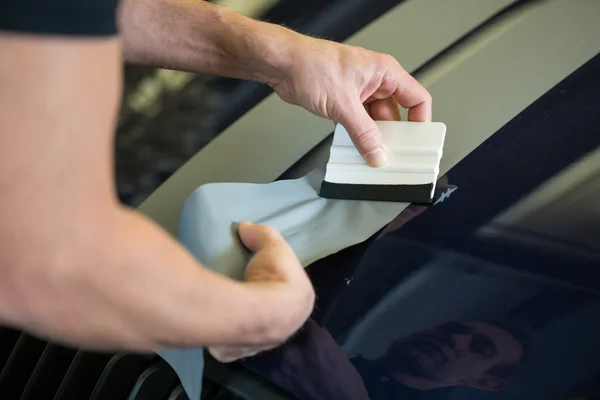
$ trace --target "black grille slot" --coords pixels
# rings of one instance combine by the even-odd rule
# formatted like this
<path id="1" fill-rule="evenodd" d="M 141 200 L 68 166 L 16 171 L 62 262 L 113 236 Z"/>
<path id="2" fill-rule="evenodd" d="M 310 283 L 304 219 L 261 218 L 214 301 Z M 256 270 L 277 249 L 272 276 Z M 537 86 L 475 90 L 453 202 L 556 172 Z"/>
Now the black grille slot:
<path id="1" fill-rule="evenodd" d="M 21 400 L 31 400 L 40 398 L 39 393 L 56 393 L 77 351 L 51 344 L 47 344 L 33 372 L 30 377 L 26 386 L 21 396 Z"/>
<path id="2" fill-rule="evenodd" d="M 0 328 L 0 398 L 4 400 L 120 400 L 166 400 L 170 399 L 189 400 L 170 366 L 156 355 L 114 354 L 79 351 L 43 341 L 26 334 L 10 329 Z M 217 399 L 221 397 L 206 397 L 206 399 Z"/>
<path id="3" fill-rule="evenodd" d="M 88 399 L 92 393 L 105 367 L 111 359 L 111 355 L 104 354 L 88 353 L 79 350 L 75 356 L 61 383 L 61 384 L 55 395 L 54 400 L 65 400 Z"/>
<path id="4" fill-rule="evenodd" d="M 5 398 L 1 394 L 7 393 L 6 399 L 19 398 L 34 371 L 37 364 L 47 344 L 42 341 L 25 334 L 21 334 L 13 347 L 0 375 L 0 398 Z"/>
<path id="5" fill-rule="evenodd" d="M 15 330 L 0 328 L 0 399 L 7 400 L 189 400 L 172 368 L 157 355 L 119 354 L 81 351 L 46 342 Z M 209 358 L 206 365 L 202 399 L 196 400 L 275 399 L 288 399 L 288 396 L 275 397 L 266 383 L 253 374 L 237 365 L 220 365 Z M 257 388 L 257 382 L 261 382 Z"/>

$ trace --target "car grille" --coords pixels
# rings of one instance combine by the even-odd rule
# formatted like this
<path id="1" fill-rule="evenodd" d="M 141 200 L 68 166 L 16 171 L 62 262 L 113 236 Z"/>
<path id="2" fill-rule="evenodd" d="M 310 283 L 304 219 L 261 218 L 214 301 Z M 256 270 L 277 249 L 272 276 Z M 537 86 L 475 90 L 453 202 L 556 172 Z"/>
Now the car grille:
<path id="1" fill-rule="evenodd" d="M 184 400 L 188 399 L 171 367 L 156 355 L 117 354 L 90 352 L 67 348 L 40 340 L 29 335 L 15 330 L 0 328 L 0 400 L 84 400 Z M 202 400 L 226 400 L 239 398 L 224 387 L 206 378 Z"/>

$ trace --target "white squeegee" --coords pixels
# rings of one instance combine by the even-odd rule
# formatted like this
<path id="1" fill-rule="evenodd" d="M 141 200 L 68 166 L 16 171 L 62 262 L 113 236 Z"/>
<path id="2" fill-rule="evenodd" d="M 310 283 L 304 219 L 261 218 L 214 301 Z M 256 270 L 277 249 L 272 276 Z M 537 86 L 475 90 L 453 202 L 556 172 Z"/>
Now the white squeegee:
<path id="1" fill-rule="evenodd" d="M 433 199 L 436 181 L 438 177 L 446 130 L 445 124 L 438 122 L 376 121 L 388 150 L 388 163 L 380 168 L 373 168 L 366 163 L 354 146 L 345 128 L 339 123 L 336 127 L 325 176 L 319 195 L 324 198 L 354 200 L 424 203 L 430 203 Z"/>

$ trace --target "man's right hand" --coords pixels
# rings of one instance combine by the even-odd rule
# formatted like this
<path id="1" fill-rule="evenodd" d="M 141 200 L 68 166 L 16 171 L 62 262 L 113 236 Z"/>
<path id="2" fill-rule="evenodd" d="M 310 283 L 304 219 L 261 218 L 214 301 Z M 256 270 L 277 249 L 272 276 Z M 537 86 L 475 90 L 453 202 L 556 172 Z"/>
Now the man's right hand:
<path id="1" fill-rule="evenodd" d="M 242 239 L 255 255 L 248 268 L 247 282 L 239 282 L 202 266 L 193 255 L 152 220 L 119 204 L 115 191 L 113 160 L 113 133 L 118 111 L 122 66 L 120 41 L 116 36 L 71 38 L 58 35 L 0 34 L 0 193 L 0 325 L 7 325 L 56 343 L 93 350 L 154 352 L 158 348 L 207 347 L 220 359 L 227 360 L 246 355 L 248 351 L 230 351 L 235 347 L 249 345 L 253 352 L 281 343 L 300 327 L 312 309 L 314 294 L 309 281 L 292 250 L 273 229 L 243 223 L 240 229 Z"/>
<path id="2" fill-rule="evenodd" d="M 192 254 L 149 218 L 120 204 L 115 192 L 114 169 L 114 129 L 117 121 L 122 87 L 122 44 L 117 34 L 80 33 L 67 29 L 61 34 L 41 35 L 50 26 L 36 27 L 25 23 L 22 28 L 34 28 L 35 32 L 0 32 L 0 197 L 0 323 L 59 344 L 97 350 L 149 352 L 161 348 L 206 347 L 224 362 L 282 343 L 301 326 L 313 309 L 314 293 L 307 276 L 292 250 L 274 229 L 246 224 L 240 226 L 241 239 L 255 254 L 248 267 L 246 282 L 239 282 L 202 266 Z M 77 23 L 77 14 L 87 10 L 58 10 Z M 95 28 L 102 30 L 112 23 L 108 12 Z M 18 10 L 26 15 L 26 7 Z M 0 13 L 6 8 L 1 2 Z"/>
<path id="3" fill-rule="evenodd" d="M 270 304 L 266 304 L 256 313 L 273 312 L 273 326 L 279 327 L 273 330 L 273 337 L 262 343 L 249 342 L 223 346 L 209 346 L 209 353 L 220 362 L 230 362 L 253 355 L 276 347 L 283 343 L 301 327 L 310 315 L 314 306 L 315 295 L 312 285 L 300 262 L 292 249 L 277 230 L 271 227 L 252 224 L 244 221 L 239 226 L 239 236 L 245 246 L 254 254 L 247 266 L 245 274 L 246 278 L 246 286 L 251 290 L 257 290 L 271 292 L 267 297 Z"/>

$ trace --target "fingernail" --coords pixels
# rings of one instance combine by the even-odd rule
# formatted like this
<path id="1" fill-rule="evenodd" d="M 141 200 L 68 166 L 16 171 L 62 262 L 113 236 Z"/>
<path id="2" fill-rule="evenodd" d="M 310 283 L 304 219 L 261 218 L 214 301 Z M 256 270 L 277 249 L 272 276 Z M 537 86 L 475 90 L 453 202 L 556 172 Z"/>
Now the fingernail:
<path id="1" fill-rule="evenodd" d="M 247 255 L 250 259 L 255 254 L 249 249 L 248 249 L 241 239 L 239 230 L 240 222 L 232 222 L 230 226 L 234 239 L 241 247 L 242 248 L 246 250 L 247 254 Z"/>
<path id="2" fill-rule="evenodd" d="M 384 149 L 380 147 L 370 152 L 365 155 L 365 160 L 370 166 L 375 167 L 380 167 L 386 164 L 388 159 L 387 153 Z"/>

